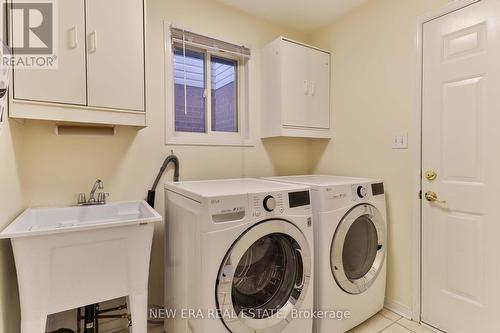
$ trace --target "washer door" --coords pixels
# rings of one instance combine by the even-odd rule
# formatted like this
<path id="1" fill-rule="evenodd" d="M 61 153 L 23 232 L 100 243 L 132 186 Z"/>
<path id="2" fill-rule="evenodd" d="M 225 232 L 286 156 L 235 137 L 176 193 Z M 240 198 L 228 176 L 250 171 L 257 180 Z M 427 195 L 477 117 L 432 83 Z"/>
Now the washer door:
<path id="1" fill-rule="evenodd" d="M 265 333 L 277 332 L 281 330 L 292 320 L 290 316 L 293 309 L 300 307 L 310 282 L 311 270 L 311 256 L 307 241 L 301 231 L 291 223 L 283 220 L 268 220 L 254 226 L 245 233 L 235 242 L 226 256 L 220 269 L 216 289 L 217 305 L 225 325 L 231 332 L 239 333 L 259 331 Z"/>
<path id="2" fill-rule="evenodd" d="M 381 214 L 374 206 L 367 204 L 361 204 L 351 209 L 343 218 L 338 226 L 334 236 L 331 248 L 331 266 L 334 277 L 338 285 L 346 292 L 352 294 L 360 294 L 367 290 L 373 283 L 377 277 L 383 266 L 386 250 L 386 229 L 384 220 Z"/>

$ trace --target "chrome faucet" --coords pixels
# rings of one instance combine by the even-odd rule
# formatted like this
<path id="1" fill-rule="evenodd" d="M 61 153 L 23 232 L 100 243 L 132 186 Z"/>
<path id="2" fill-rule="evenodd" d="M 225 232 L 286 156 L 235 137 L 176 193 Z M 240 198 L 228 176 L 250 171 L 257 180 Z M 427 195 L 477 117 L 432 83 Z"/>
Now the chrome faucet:
<path id="1" fill-rule="evenodd" d="M 109 195 L 109 193 L 99 192 L 96 200 L 95 196 L 95 192 L 98 190 L 102 190 L 104 189 L 104 185 L 102 181 L 103 180 L 97 179 L 93 186 L 91 191 L 89 195 L 89 199 L 87 201 L 85 193 L 80 193 L 78 196 L 78 202 L 77 202 L 79 206 L 88 205 L 99 205 L 106 204 L 106 200 Z"/>
<path id="2" fill-rule="evenodd" d="M 95 203 L 96 201 L 95 197 L 95 193 L 97 189 L 102 190 L 104 189 L 104 186 L 102 180 L 98 179 L 97 179 L 90 193 L 88 202 L 91 203 Z"/>

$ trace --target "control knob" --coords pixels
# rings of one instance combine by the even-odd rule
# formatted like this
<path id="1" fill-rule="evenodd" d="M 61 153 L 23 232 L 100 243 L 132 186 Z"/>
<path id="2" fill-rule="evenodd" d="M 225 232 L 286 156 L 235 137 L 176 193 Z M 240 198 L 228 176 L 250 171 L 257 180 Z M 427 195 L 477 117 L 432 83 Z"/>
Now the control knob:
<path id="1" fill-rule="evenodd" d="M 362 198 L 366 197 L 367 193 L 367 191 L 366 187 L 362 186 L 358 186 L 357 191 L 358 196 L 361 198 Z"/>
<path id="2" fill-rule="evenodd" d="M 264 198 L 263 205 L 265 210 L 269 212 L 272 212 L 276 207 L 276 201 L 274 197 L 269 195 Z"/>

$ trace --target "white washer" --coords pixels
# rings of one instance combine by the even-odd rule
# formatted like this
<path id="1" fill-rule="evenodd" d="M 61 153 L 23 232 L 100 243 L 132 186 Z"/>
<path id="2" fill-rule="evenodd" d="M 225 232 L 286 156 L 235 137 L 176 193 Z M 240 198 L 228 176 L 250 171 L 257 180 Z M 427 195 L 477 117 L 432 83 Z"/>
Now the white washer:
<path id="1" fill-rule="evenodd" d="M 303 333 L 312 332 L 313 321 L 310 315 L 313 309 L 313 243 L 312 212 L 309 187 L 254 179 L 237 179 L 207 181 L 166 183 L 166 214 L 165 297 L 167 317 L 175 317 L 165 321 L 166 332 L 185 333 L 220 333 L 224 332 L 241 333 Z"/>
<path id="2" fill-rule="evenodd" d="M 386 257 L 387 239 L 386 206 L 383 181 L 368 179 L 318 175 L 275 177 L 266 179 L 311 186 L 311 191 L 315 237 L 315 310 L 325 311 L 346 310 L 351 312 L 351 319 L 316 319 L 313 331 L 323 333 L 335 333 L 346 332 L 371 317 L 383 308 L 386 283 Z"/>

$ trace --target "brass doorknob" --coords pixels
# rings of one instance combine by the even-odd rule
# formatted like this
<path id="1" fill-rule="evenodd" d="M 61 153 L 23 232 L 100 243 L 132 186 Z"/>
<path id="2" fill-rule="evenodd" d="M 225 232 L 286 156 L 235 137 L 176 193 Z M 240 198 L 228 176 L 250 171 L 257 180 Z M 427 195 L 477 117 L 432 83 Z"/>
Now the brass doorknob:
<path id="1" fill-rule="evenodd" d="M 425 193 L 425 197 L 427 201 L 432 202 L 442 203 L 442 204 L 446 203 L 446 201 L 442 201 L 438 200 L 438 197 L 436 193 L 432 191 L 429 191 Z"/>
<path id="2" fill-rule="evenodd" d="M 435 171 L 431 170 L 430 170 L 425 173 L 425 175 L 426 179 L 430 181 L 432 181 L 436 179 L 437 177 L 437 173 Z"/>

